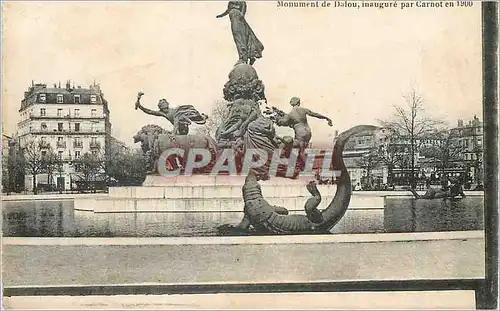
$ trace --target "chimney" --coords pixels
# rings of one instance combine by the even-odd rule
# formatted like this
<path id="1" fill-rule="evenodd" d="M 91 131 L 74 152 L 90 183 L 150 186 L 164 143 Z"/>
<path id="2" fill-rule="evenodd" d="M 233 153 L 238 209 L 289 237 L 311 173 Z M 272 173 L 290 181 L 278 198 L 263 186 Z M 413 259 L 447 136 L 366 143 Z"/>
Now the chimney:
<path id="1" fill-rule="evenodd" d="M 463 127 L 463 121 L 464 120 L 460 119 L 458 121 L 458 127 Z"/>
<path id="2" fill-rule="evenodd" d="M 61 84 L 59 80 L 58 88 L 61 88 Z"/>
<path id="3" fill-rule="evenodd" d="M 69 90 L 67 91 L 71 90 L 71 87 L 70 82 L 68 79 L 66 85 L 66 90 Z"/>

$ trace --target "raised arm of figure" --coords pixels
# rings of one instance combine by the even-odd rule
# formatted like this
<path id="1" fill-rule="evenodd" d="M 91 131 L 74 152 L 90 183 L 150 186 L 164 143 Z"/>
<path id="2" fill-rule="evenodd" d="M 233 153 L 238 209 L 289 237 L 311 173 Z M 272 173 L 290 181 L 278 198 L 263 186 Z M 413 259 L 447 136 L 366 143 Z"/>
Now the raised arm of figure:
<path id="1" fill-rule="evenodd" d="M 331 119 L 323 115 L 312 111 L 308 109 L 305 109 L 306 114 L 309 116 L 314 117 L 319 119 L 323 119 L 328 121 L 329 126 L 333 126 Z"/>
<path id="2" fill-rule="evenodd" d="M 135 109 L 137 110 L 138 109 L 142 110 L 145 113 L 151 115 L 158 116 L 162 117 L 167 118 L 166 114 L 161 111 L 157 111 L 151 110 L 142 106 L 140 102 L 141 97 L 145 94 L 143 92 L 139 92 L 137 98 L 135 105 Z"/>

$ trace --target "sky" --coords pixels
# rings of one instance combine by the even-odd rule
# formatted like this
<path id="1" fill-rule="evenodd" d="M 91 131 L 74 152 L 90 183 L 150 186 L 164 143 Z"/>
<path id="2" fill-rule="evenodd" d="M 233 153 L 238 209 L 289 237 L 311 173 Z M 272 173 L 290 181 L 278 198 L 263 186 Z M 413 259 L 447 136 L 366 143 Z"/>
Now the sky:
<path id="1" fill-rule="evenodd" d="M 343 131 L 356 124 L 377 124 L 377 119 L 389 119 L 394 111 L 394 105 L 404 105 L 402 94 L 414 89 L 423 96 L 428 114 L 455 125 L 459 118 L 470 120 L 475 114 L 482 117 L 481 23 L 480 7 L 476 2 L 474 8 L 410 9 L 290 8 L 277 7 L 277 1 L 251 1 L 245 18 L 265 47 L 262 59 L 258 59 L 254 66 L 265 85 L 269 104 L 288 112 L 290 97 L 299 96 L 303 106 L 331 118 L 335 126 L 329 128 L 325 120 L 310 120 L 313 144 L 331 141 L 335 130 Z M 110 106 L 113 136 L 132 146 L 132 137 L 143 125 L 152 123 L 171 128 L 166 120 L 145 114 L 133 108 L 137 93 L 143 91 L 142 105 L 155 109 L 159 98 L 166 98 L 173 106 L 191 104 L 208 115 L 216 103 L 223 98 L 222 90 L 229 73 L 238 57 L 231 33 L 229 18 L 215 19 L 216 15 L 224 11 L 228 3 L 219 1 L 35 2 L 16 2 L 2 2 L 2 118 L 4 132 L 14 134 L 19 117 L 18 111 L 24 92 L 32 82 L 51 84 L 69 80 L 86 88 L 95 81 L 99 83 Z M 279 129 L 279 134 L 292 134 L 291 129 Z"/>

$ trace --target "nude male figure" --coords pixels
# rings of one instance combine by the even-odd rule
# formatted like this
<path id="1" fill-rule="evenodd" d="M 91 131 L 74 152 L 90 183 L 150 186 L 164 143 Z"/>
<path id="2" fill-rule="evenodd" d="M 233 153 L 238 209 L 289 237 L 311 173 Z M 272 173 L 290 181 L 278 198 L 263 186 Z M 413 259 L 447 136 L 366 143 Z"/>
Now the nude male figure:
<path id="1" fill-rule="evenodd" d="M 281 117 L 277 120 L 276 124 L 280 126 L 288 126 L 294 129 L 295 134 L 294 143 L 294 148 L 298 148 L 303 151 L 308 145 L 311 139 L 312 135 L 310 126 L 308 125 L 307 116 L 315 117 L 315 118 L 327 120 L 329 126 L 333 126 L 332 120 L 325 116 L 314 112 L 306 108 L 300 107 L 300 98 L 296 97 L 292 97 L 290 101 L 290 105 L 292 106 L 292 110 L 287 114 Z"/>

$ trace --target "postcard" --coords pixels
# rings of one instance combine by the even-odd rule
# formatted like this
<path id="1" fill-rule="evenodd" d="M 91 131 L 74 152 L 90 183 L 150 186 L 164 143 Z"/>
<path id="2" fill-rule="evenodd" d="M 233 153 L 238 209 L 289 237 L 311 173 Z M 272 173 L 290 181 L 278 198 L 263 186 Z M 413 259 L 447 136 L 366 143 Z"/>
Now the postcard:
<path id="1" fill-rule="evenodd" d="M 104 1 L 88 2 L 2 1 L 2 268 L 3 306 L 8 309 L 486 309 L 497 308 L 498 177 L 497 2 L 472 1 Z"/>

